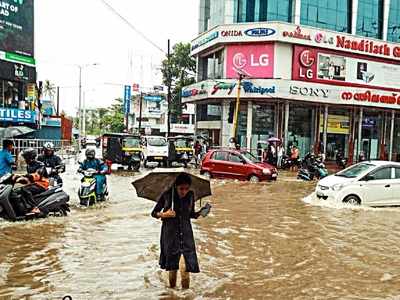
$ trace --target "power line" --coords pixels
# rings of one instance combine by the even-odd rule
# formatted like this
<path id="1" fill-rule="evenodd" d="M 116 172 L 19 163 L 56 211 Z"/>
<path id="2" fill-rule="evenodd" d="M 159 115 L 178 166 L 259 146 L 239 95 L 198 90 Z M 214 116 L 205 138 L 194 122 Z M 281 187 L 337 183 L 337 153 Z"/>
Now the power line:
<path id="1" fill-rule="evenodd" d="M 143 33 L 140 31 L 124 17 L 115 9 L 108 3 L 104 0 L 100 0 L 111 12 L 117 16 L 123 21 L 132 29 L 144 39 L 153 46 L 159 50 L 164 54 L 166 54 L 165 51 L 149 38 Z"/>

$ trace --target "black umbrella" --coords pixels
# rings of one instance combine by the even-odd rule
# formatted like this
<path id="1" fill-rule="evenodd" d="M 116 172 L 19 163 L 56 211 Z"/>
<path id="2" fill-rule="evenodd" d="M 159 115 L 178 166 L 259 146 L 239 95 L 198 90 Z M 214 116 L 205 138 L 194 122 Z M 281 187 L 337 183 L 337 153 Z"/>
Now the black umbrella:
<path id="1" fill-rule="evenodd" d="M 211 195 L 211 189 L 210 182 L 208 179 L 185 172 L 183 168 L 179 168 L 175 169 L 156 169 L 140 178 L 136 179 L 132 183 L 136 190 L 139 197 L 148 199 L 157 202 L 163 194 L 167 191 L 172 188 L 175 183 L 176 179 L 180 174 L 184 173 L 191 177 L 192 182 L 191 186 L 191 190 L 194 194 L 194 200 L 196 201 L 200 199 Z"/>

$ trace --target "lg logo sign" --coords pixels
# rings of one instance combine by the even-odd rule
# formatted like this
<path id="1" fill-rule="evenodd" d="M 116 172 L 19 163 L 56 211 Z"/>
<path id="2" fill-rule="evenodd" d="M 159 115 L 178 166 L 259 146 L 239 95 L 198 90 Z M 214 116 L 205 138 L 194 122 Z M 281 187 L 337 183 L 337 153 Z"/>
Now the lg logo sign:
<path id="1" fill-rule="evenodd" d="M 269 66 L 269 55 L 267 54 L 262 54 L 258 56 L 254 55 L 255 54 L 250 54 L 250 59 L 249 66 L 252 67 L 265 67 Z M 248 60 L 244 54 L 242 53 L 236 53 L 233 58 L 233 63 L 234 67 L 238 69 L 242 69 L 246 67 L 248 64 Z"/>
<path id="2" fill-rule="evenodd" d="M 314 77 L 314 73 L 312 69 L 310 68 L 314 65 L 315 61 L 315 56 L 313 52 L 309 50 L 304 50 L 300 53 L 299 58 L 301 67 L 299 69 L 299 76 L 302 78 L 312 79 Z"/>

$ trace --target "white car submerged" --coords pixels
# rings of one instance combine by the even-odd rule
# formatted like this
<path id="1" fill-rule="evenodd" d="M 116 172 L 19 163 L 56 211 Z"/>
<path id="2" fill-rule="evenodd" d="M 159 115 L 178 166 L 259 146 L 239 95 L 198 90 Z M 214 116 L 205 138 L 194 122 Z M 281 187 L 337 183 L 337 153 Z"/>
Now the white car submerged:
<path id="1" fill-rule="evenodd" d="M 357 205 L 376 206 L 395 206 L 400 205 L 400 163 L 384 161 L 365 161 L 352 166 L 334 175 L 329 176 L 319 181 L 316 190 L 316 196 L 320 199 L 335 201 Z"/>

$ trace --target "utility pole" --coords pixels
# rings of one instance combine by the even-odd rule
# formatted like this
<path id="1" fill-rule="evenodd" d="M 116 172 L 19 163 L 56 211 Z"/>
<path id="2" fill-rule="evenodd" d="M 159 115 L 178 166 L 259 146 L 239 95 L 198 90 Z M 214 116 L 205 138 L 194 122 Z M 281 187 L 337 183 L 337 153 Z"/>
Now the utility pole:
<path id="1" fill-rule="evenodd" d="M 60 110 L 59 106 L 60 102 L 60 88 L 61 87 L 57 86 L 57 116 L 60 116 Z"/>
<path id="2" fill-rule="evenodd" d="M 167 70 L 168 78 L 168 86 L 167 101 L 168 105 L 167 120 L 167 137 L 170 136 L 171 124 L 171 86 L 172 80 L 170 64 L 170 39 L 168 39 L 168 44 L 167 61 L 168 65 Z"/>
<path id="3" fill-rule="evenodd" d="M 238 143 L 237 137 L 238 129 L 238 120 L 240 105 L 241 86 L 242 80 L 244 77 L 244 75 L 242 74 L 237 74 L 239 75 L 238 84 L 237 97 L 236 101 L 236 105 L 233 123 L 233 138 L 235 139 L 235 143 Z"/>
<path id="4" fill-rule="evenodd" d="M 142 108 L 143 96 L 143 92 L 140 92 L 139 101 L 139 125 L 138 130 L 140 135 L 141 133 L 142 117 Z"/>

